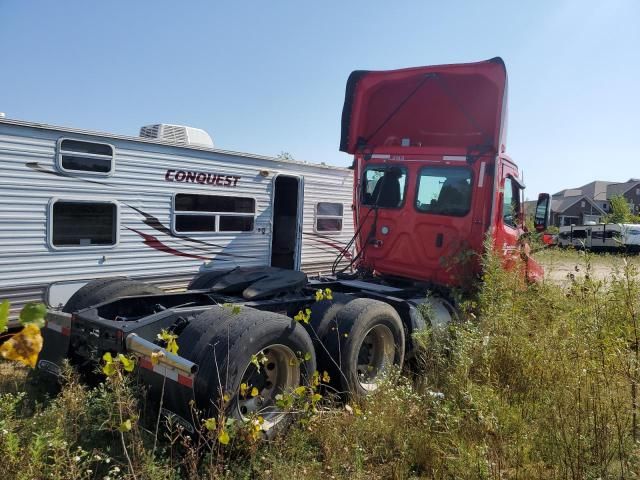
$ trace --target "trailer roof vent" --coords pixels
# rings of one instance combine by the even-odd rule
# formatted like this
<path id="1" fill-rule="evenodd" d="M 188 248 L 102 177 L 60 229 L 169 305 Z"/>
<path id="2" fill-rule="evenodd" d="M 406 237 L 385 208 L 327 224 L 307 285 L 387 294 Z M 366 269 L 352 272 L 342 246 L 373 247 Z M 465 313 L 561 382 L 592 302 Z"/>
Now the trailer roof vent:
<path id="1" fill-rule="evenodd" d="M 201 129 L 186 126 L 167 124 L 153 124 L 141 127 L 140 132 L 140 137 L 158 139 L 179 145 L 186 145 L 201 146 L 213 148 L 214 144 L 208 133 Z"/>

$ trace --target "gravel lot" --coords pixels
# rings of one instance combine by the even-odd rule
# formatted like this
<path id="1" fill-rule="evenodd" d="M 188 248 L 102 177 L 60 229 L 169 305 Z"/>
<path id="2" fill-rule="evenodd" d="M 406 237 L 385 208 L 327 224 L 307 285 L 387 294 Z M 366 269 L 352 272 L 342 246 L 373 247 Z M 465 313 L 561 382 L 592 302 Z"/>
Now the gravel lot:
<path id="1" fill-rule="evenodd" d="M 549 280 L 560 285 L 567 285 L 570 281 L 570 274 L 579 277 L 583 277 L 587 270 L 587 265 L 590 264 L 592 276 L 600 280 L 609 280 L 617 272 L 621 272 L 624 267 L 625 260 L 629 262 L 640 270 L 640 256 L 636 255 L 626 257 L 622 254 L 602 253 L 586 253 L 582 251 L 552 249 L 548 249 L 537 253 L 533 256 L 545 267 L 545 277 Z"/>

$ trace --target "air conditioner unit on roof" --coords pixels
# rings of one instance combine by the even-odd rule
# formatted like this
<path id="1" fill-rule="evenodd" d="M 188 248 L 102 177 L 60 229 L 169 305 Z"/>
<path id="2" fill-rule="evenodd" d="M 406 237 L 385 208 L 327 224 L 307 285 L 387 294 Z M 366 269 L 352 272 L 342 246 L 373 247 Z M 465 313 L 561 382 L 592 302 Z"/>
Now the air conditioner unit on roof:
<path id="1" fill-rule="evenodd" d="M 163 124 L 154 124 L 141 127 L 140 132 L 140 137 L 158 139 L 178 145 L 184 145 L 201 146 L 213 148 L 214 144 L 212 139 L 207 132 L 201 129 L 181 125 Z"/>

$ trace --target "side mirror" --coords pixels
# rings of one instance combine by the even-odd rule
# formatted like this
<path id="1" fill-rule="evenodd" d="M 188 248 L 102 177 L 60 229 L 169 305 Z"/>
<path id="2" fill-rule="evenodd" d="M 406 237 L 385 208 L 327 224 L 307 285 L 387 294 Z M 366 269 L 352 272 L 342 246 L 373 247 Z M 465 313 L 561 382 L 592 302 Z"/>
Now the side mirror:
<path id="1" fill-rule="evenodd" d="M 539 195 L 535 212 L 534 225 L 537 232 L 542 232 L 548 228 L 551 210 L 550 207 L 550 195 L 546 193 L 541 193 Z"/>

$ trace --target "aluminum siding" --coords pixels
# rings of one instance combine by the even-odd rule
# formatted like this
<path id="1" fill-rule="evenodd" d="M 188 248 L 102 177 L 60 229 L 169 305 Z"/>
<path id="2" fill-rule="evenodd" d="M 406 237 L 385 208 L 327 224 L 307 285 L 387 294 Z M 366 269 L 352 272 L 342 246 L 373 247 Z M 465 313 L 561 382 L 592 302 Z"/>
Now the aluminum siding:
<path id="1" fill-rule="evenodd" d="M 330 273 L 332 265 L 338 254 L 352 238 L 354 231 L 354 221 L 352 209 L 352 199 L 353 177 L 352 171 L 315 171 L 305 172 L 303 227 L 302 256 L 302 270 L 309 274 Z M 341 232 L 315 232 L 315 206 L 319 202 L 343 203 L 343 227 Z M 344 267 L 348 262 L 348 257 L 339 264 Z"/>

